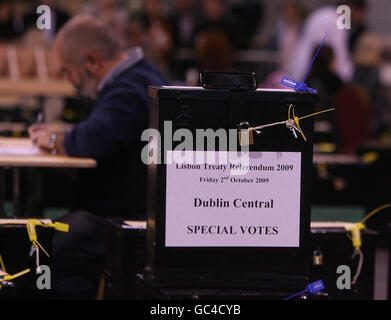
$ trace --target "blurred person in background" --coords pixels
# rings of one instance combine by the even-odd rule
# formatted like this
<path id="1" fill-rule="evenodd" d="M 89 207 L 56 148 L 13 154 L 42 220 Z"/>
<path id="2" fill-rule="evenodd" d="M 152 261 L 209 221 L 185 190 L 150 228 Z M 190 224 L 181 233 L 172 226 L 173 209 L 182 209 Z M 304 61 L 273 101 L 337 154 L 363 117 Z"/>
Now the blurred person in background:
<path id="1" fill-rule="evenodd" d="M 332 107 L 336 108 L 335 112 L 326 113 L 317 116 L 315 127 L 315 132 L 323 131 L 331 140 L 327 141 L 335 144 L 339 152 L 344 153 L 355 153 L 357 145 L 369 138 L 370 110 L 370 101 L 367 91 L 361 86 L 355 83 L 346 83 L 338 76 L 335 62 L 336 62 L 333 48 L 325 44 L 319 51 L 318 55 L 308 75 L 307 82 L 310 87 L 317 90 L 319 96 L 318 111 Z M 318 50 L 318 44 L 313 49 L 312 55 Z"/>
<path id="2" fill-rule="evenodd" d="M 15 39 L 22 34 L 18 29 L 15 23 L 14 6 L 14 2 L 10 0 L 0 0 L 0 42 L 9 42 Z"/>
<path id="3" fill-rule="evenodd" d="M 167 75 L 169 72 L 170 57 L 173 50 L 173 40 L 172 31 L 169 19 L 163 14 L 163 10 L 161 2 L 154 0 L 143 0 L 141 10 L 133 12 L 130 18 L 130 21 L 127 27 L 127 40 L 128 44 L 134 44 L 136 43 L 142 47 L 147 58 L 156 65 L 157 65 L 162 72 Z"/>
<path id="4" fill-rule="evenodd" d="M 346 1 L 341 1 L 340 4 L 344 4 L 349 6 L 351 10 L 351 27 L 349 39 L 349 51 L 353 52 L 358 41 L 362 34 L 364 34 L 368 29 L 366 21 L 368 9 L 366 0 L 348 0 Z"/>
<path id="5" fill-rule="evenodd" d="M 211 31 L 217 31 L 225 35 L 233 49 L 240 47 L 241 41 L 240 37 L 242 32 L 241 25 L 240 21 L 237 21 L 230 11 L 225 2 L 221 0 L 202 0 L 202 19 L 196 30 L 196 36 Z"/>
<path id="6" fill-rule="evenodd" d="M 363 0 L 350 0 L 345 3 L 351 7 L 351 25 L 352 29 L 350 33 L 349 45 L 355 69 L 353 81 L 364 88 L 369 95 L 371 107 L 370 121 L 370 132 L 372 138 L 380 137 L 387 129 L 386 119 L 385 115 L 389 107 L 387 97 L 387 90 L 380 80 L 380 67 L 382 66 L 384 49 L 384 38 L 377 34 L 367 26 L 367 18 L 368 8 L 367 1 Z"/>
<path id="7" fill-rule="evenodd" d="M 192 80 L 189 83 L 186 79 L 190 69 L 193 70 L 194 66 L 194 59 L 192 59 L 191 55 L 194 44 L 196 30 L 201 21 L 200 5 L 199 1 L 193 0 L 175 0 L 174 3 L 173 10 L 169 17 L 170 26 L 172 35 L 173 53 L 170 58 L 170 73 L 172 77 L 178 81 L 188 82 L 188 84 L 194 84 Z M 182 54 L 188 54 L 186 59 L 177 59 Z"/>
<path id="8" fill-rule="evenodd" d="M 297 46 L 302 28 L 303 23 L 306 15 L 305 10 L 297 1 L 287 1 L 283 4 L 281 17 L 279 18 L 270 40 L 268 48 L 279 52 L 280 58 L 280 62 L 279 69 L 284 72 L 286 71 L 291 61 L 292 53 L 296 51 Z"/>
<path id="9" fill-rule="evenodd" d="M 143 47 L 144 54 L 146 50 L 144 42 L 146 41 L 148 35 L 148 31 L 150 27 L 149 18 L 141 11 L 135 11 L 129 15 L 129 21 L 127 25 L 126 32 L 126 46 L 131 47 L 138 46 Z"/>
<path id="10" fill-rule="evenodd" d="M 208 30 L 210 31 L 205 31 L 197 35 L 195 42 L 195 53 L 199 72 L 205 70 L 228 71 L 232 69 L 233 65 L 233 49 L 231 44 L 227 38 L 224 32 L 217 30 Z"/>
<path id="11" fill-rule="evenodd" d="M 383 118 L 383 122 L 385 127 L 385 131 L 382 138 L 387 141 L 391 141 L 391 38 L 386 40 L 384 47 L 384 58 L 379 71 L 379 80 L 382 87 L 385 88 L 386 94 L 385 101 L 386 107 L 384 111 Z"/>
<path id="12" fill-rule="evenodd" d="M 299 81 L 303 81 L 305 75 L 313 56 L 313 49 L 316 44 L 320 44 L 325 35 L 329 35 L 325 43 L 331 47 L 334 53 L 335 61 L 335 72 L 343 81 L 348 82 L 352 80 L 354 69 L 351 59 L 348 44 L 349 30 L 337 28 L 336 22 L 339 17 L 336 6 L 326 6 L 315 10 L 310 14 L 304 23 L 303 29 L 295 50 L 292 54 L 292 58 L 287 75 Z"/>
<path id="13" fill-rule="evenodd" d="M 86 14 L 91 15 L 102 22 L 109 26 L 118 37 L 121 43 L 121 46 L 125 48 L 126 46 L 126 31 L 128 20 L 127 12 L 123 6 L 121 6 L 119 0 L 89 0 L 82 6 L 81 10 L 81 14 Z"/>
<path id="14" fill-rule="evenodd" d="M 267 47 L 271 50 L 276 51 L 279 57 L 279 62 L 276 70 L 266 76 L 262 86 L 268 88 L 283 89 L 287 88 L 280 83 L 281 79 L 289 70 L 293 54 L 296 50 L 299 40 L 304 20 L 306 15 L 305 8 L 300 5 L 297 1 L 285 1 L 282 7 L 282 13 L 272 34 Z"/>
<path id="15" fill-rule="evenodd" d="M 343 82 L 338 75 L 336 71 L 334 50 L 329 45 L 324 45 L 320 50 L 316 59 L 308 75 L 307 82 L 310 87 L 317 90 L 319 97 L 319 104 L 321 111 L 325 107 L 332 106 L 335 104 L 336 96 L 339 92 L 343 84 Z M 318 116 L 317 120 L 323 117 L 332 117 L 332 113 L 327 113 Z M 318 48 L 316 46 L 313 50 L 313 54 L 315 54 Z"/>
<path id="16" fill-rule="evenodd" d="M 193 46 L 193 44 L 195 33 L 197 27 L 200 23 L 201 18 L 198 1 L 194 0 L 174 0 L 174 10 L 171 15 L 170 19 L 172 34 L 173 46 L 176 48 L 184 47 L 189 48 Z"/>
<path id="17" fill-rule="evenodd" d="M 21 0 L 0 0 L 0 42 L 18 42 L 22 36 L 31 25 L 31 19 L 27 19 L 27 15 L 30 15 L 32 12 L 33 5 L 27 5 Z M 31 10 L 26 15 L 26 8 Z"/>
<path id="18" fill-rule="evenodd" d="M 241 49 L 246 49 L 253 46 L 253 41 L 259 27 L 262 23 L 264 16 L 264 5 L 262 1 L 252 0 L 232 0 L 231 3 L 231 11 L 236 21 L 241 23 L 237 25 L 237 28 L 240 28 L 240 36 L 238 40 L 238 47 Z"/>
<path id="19" fill-rule="evenodd" d="M 387 89 L 380 80 L 380 71 L 383 64 L 385 48 L 383 38 L 372 31 L 368 30 L 362 33 L 354 47 L 353 55 L 353 59 L 355 66 L 354 82 L 362 86 L 368 92 L 371 102 L 371 124 L 370 122 L 371 136 L 374 138 L 380 137 L 383 133 L 387 131 L 387 127 L 385 114 L 389 108 L 389 103 L 387 97 Z"/>

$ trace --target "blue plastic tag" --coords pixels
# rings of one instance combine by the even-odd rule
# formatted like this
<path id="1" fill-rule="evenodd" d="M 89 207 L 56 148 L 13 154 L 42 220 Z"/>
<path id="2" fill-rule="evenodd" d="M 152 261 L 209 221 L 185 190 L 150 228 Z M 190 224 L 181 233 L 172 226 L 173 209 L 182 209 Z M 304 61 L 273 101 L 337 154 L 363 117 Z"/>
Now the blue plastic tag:
<path id="1" fill-rule="evenodd" d="M 315 282 L 308 285 L 307 284 L 306 290 L 308 293 L 313 294 L 322 290 L 325 288 L 322 280 L 319 280 Z"/>

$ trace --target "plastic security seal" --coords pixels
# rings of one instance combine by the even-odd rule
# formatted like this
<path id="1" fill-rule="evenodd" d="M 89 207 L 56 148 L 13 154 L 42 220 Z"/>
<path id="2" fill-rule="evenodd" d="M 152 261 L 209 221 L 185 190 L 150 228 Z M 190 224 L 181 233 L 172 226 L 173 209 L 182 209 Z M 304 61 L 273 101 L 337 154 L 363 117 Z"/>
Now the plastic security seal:
<path id="1" fill-rule="evenodd" d="M 283 76 L 280 83 L 285 86 L 290 87 L 296 90 L 297 91 L 307 92 L 316 93 L 316 90 L 309 87 L 308 87 L 306 83 L 297 81 L 293 79 Z"/>
<path id="2" fill-rule="evenodd" d="M 309 73 L 310 70 L 317 56 L 327 37 L 327 33 L 323 39 L 317 51 L 314 56 L 302 82 L 290 78 L 285 76 L 283 76 L 280 82 L 282 85 L 293 88 L 297 91 L 303 92 L 307 92 L 316 93 L 316 90 L 309 87 L 307 85 L 305 82 Z"/>

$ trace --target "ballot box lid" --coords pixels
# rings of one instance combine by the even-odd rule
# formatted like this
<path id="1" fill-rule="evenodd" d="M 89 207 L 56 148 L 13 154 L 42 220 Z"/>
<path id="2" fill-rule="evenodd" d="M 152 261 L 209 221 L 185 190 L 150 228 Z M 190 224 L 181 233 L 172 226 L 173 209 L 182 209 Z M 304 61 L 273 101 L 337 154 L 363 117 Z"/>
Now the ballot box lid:
<path id="1" fill-rule="evenodd" d="M 287 96 L 291 97 L 295 97 L 302 103 L 314 103 L 318 101 L 318 95 L 314 93 L 296 91 L 291 89 L 277 89 L 259 88 L 255 90 L 241 91 L 220 90 L 214 89 L 206 89 L 202 87 L 194 86 L 195 87 L 179 86 L 149 86 L 148 91 L 149 97 L 154 99 L 158 98 L 171 99 L 169 98 L 180 99 L 208 100 L 212 98 L 221 100 L 230 99 L 232 95 L 241 96 L 246 96 L 249 100 L 254 99 L 258 101 L 283 101 Z"/>

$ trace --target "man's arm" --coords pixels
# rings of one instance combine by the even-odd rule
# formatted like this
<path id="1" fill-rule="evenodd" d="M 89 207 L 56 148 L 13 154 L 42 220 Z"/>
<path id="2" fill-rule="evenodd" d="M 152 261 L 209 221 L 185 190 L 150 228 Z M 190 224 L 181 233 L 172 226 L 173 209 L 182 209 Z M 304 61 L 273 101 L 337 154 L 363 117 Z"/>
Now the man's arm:
<path id="1" fill-rule="evenodd" d="M 118 87 L 116 92 L 108 95 L 101 100 L 97 109 L 93 111 L 89 119 L 74 126 L 72 130 L 65 135 L 63 143 L 65 152 L 70 156 L 94 158 L 99 161 L 114 156 L 120 151 L 131 146 L 141 132 L 142 128 L 148 125 L 148 102 L 139 96 L 130 92 L 124 88 L 120 91 Z"/>
<path id="2" fill-rule="evenodd" d="M 61 155 L 67 155 L 64 146 L 64 141 L 66 133 L 71 130 L 71 127 L 60 127 L 47 124 L 36 124 L 29 127 L 28 132 L 32 141 L 34 145 L 37 145 L 40 150 L 45 153 L 53 153 Z"/>

